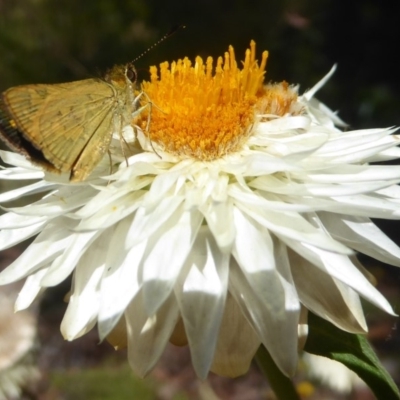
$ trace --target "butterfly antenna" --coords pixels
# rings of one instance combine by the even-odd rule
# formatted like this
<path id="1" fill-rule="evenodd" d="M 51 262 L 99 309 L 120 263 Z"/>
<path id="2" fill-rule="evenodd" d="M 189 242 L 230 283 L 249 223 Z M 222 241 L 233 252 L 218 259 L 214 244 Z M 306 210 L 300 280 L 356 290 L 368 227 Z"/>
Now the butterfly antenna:
<path id="1" fill-rule="evenodd" d="M 183 25 L 177 25 L 173 27 L 172 27 L 169 32 L 168 32 L 163 36 L 156 42 L 148 48 L 142 53 L 133 60 L 132 63 L 134 63 L 139 59 L 141 58 L 151 50 L 158 45 L 171 36 L 175 33 L 180 29 L 186 27 Z"/>

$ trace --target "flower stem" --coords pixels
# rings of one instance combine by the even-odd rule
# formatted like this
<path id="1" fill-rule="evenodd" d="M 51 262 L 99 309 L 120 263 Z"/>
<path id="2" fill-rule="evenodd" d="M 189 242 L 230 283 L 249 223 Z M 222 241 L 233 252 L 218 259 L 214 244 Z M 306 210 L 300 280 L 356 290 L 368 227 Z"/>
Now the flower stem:
<path id="1" fill-rule="evenodd" d="M 258 350 L 255 356 L 255 359 L 259 367 L 263 373 L 267 378 L 274 392 L 278 399 L 283 400 L 300 400 L 299 396 L 295 389 L 293 382 L 281 372 L 279 368 L 277 367 L 269 353 L 263 345 L 261 345 Z"/>

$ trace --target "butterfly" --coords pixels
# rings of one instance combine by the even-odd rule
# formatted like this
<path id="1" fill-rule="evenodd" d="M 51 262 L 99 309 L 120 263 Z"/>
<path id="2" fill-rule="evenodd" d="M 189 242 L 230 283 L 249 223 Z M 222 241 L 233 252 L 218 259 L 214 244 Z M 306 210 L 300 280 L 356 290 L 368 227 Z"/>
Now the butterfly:
<path id="1" fill-rule="evenodd" d="M 2 93 L 0 100 L 0 137 L 11 149 L 26 156 L 32 163 L 42 167 L 46 171 L 58 173 L 69 173 L 70 182 L 80 182 L 87 178 L 108 150 L 114 133 L 122 134 L 124 126 L 131 124 L 132 118 L 138 106 L 135 96 L 137 73 L 133 63 L 115 66 L 105 74 L 104 79 L 89 79 L 57 84 L 35 84 L 12 87 Z"/>

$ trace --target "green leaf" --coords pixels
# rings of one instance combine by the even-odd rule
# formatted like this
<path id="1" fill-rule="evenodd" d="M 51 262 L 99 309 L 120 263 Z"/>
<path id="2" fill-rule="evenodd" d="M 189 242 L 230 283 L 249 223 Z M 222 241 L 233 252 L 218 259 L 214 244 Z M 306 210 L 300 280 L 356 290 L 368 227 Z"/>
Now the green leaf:
<path id="1" fill-rule="evenodd" d="M 399 390 L 391 377 L 381 364 L 375 353 L 364 335 L 353 334 L 343 331 L 332 324 L 318 317 L 309 312 L 309 335 L 304 349 L 306 352 L 326 357 L 342 363 L 357 374 L 370 388 L 374 393 L 378 400 L 400 400 L 400 395 Z"/>
<path id="2" fill-rule="evenodd" d="M 275 394 L 278 399 L 287 400 L 300 400 L 300 397 L 297 392 L 291 379 L 284 375 L 275 363 L 268 351 L 262 344 L 258 350 L 256 354 L 255 358 L 259 367 L 268 380 Z"/>

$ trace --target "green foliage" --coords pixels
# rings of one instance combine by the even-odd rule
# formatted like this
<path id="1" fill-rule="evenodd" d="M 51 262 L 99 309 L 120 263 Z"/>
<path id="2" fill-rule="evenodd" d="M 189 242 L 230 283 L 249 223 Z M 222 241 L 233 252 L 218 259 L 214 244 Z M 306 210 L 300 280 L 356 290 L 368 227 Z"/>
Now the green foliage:
<path id="1" fill-rule="evenodd" d="M 400 399 L 400 394 L 399 390 L 391 377 L 381 364 L 375 353 L 368 342 L 365 336 L 347 333 L 341 330 L 330 323 L 310 313 L 309 314 L 309 335 L 305 347 L 305 351 L 314 354 L 332 359 L 336 361 L 340 362 L 359 375 L 374 393 L 378 400 L 396 400 Z"/>
<path id="2" fill-rule="evenodd" d="M 106 366 L 89 369 L 84 367 L 82 370 L 76 370 L 57 372 L 53 372 L 50 379 L 51 392 L 58 391 L 62 394 L 62 398 L 66 400 L 130 400 L 134 399 L 147 400 L 153 400 L 157 398 L 157 386 L 150 378 L 143 380 L 135 376 L 128 365 L 121 366 Z M 176 395 L 173 400 L 184 400 L 187 398 L 182 395 Z"/>
<path id="3" fill-rule="evenodd" d="M 299 396 L 291 379 L 284 375 L 277 366 L 266 348 L 262 344 L 258 350 L 256 354 L 255 359 L 260 369 L 268 380 L 273 390 L 275 395 L 278 399 L 291 400 L 300 400 L 300 396 Z"/>

